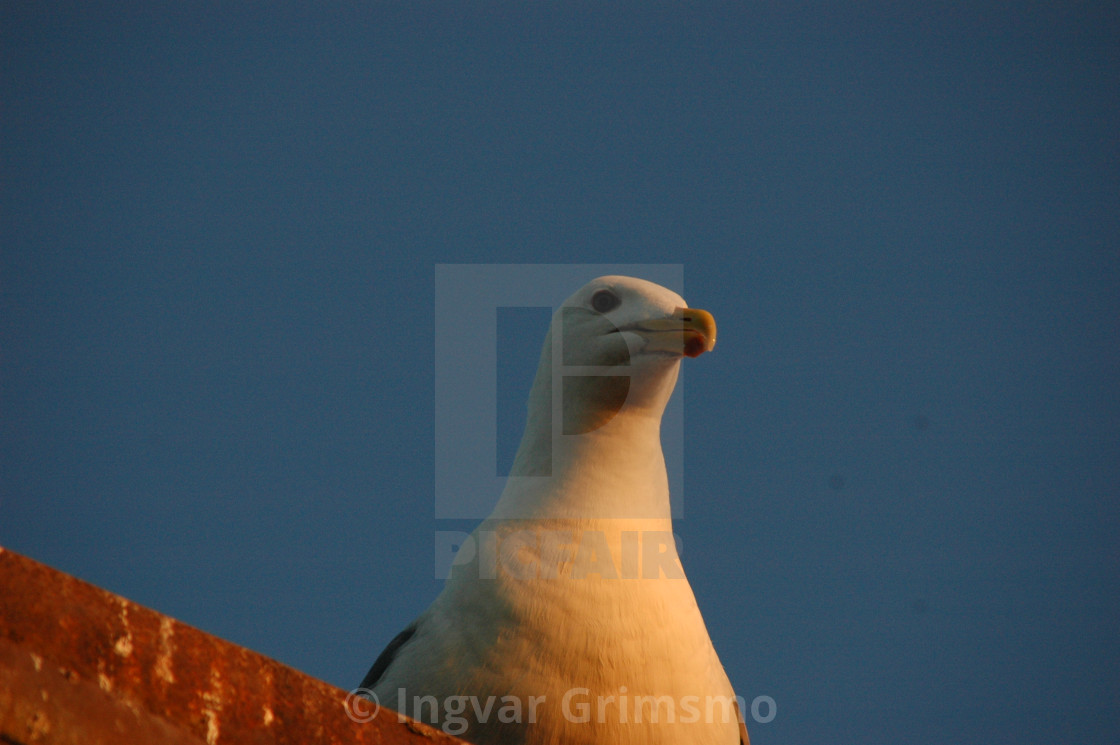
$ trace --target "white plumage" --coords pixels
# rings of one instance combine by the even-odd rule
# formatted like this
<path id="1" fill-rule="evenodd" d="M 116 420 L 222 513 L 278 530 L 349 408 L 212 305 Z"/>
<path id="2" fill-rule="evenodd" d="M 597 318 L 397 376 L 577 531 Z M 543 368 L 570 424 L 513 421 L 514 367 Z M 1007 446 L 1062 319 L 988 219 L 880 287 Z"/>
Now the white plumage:
<path id="1" fill-rule="evenodd" d="M 688 308 L 680 296 L 656 284 L 628 277 L 601 277 L 578 290 L 555 312 L 529 399 L 526 429 L 506 486 L 491 516 L 481 523 L 463 549 L 441 594 L 377 659 L 362 685 L 387 706 L 482 745 L 505 743 L 734 745 L 748 740 L 732 688 L 715 651 L 676 552 L 672 536 L 668 483 L 660 441 L 660 418 L 676 383 L 681 356 L 696 356 L 715 345 L 715 323 L 708 312 Z"/>

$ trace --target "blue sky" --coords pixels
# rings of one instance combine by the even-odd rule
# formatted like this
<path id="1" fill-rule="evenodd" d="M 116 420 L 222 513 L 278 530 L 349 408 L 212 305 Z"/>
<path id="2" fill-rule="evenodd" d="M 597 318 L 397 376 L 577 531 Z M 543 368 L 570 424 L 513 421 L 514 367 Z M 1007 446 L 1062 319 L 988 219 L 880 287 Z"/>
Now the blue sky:
<path id="1" fill-rule="evenodd" d="M 472 524 L 435 517 L 435 277 L 438 264 L 649 264 L 681 267 L 685 298 L 719 320 L 717 351 L 685 363 L 682 557 L 720 655 L 741 696 L 772 696 L 778 716 L 750 729 L 754 744 L 844 742 L 1115 742 L 1120 735 L 1120 548 L 1120 14 L 1114 4 L 605 4 L 285 4 L 3 4 L 0 18 L 0 544 L 347 688 L 355 686 L 380 648 L 434 598 L 433 535 Z M 531 374 L 544 330 L 528 312 L 503 315 L 499 379 L 512 387 Z M 500 426 L 516 426 L 516 405 L 499 399 Z"/>

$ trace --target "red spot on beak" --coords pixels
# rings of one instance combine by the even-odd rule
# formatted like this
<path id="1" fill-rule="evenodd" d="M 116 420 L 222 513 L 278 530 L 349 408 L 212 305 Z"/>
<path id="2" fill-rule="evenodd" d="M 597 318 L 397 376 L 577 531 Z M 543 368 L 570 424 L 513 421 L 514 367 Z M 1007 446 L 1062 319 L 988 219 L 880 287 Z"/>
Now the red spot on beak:
<path id="1" fill-rule="evenodd" d="M 684 354 L 689 357 L 694 358 L 707 351 L 708 345 L 706 338 L 701 334 L 697 332 L 686 332 L 684 340 Z"/>

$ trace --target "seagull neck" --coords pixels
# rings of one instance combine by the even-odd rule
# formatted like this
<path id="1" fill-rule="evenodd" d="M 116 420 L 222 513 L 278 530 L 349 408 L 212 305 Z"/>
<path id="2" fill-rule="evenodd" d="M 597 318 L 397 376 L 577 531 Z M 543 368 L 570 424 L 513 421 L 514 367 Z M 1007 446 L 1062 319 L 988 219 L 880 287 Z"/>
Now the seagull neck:
<path id="1" fill-rule="evenodd" d="M 577 435 L 565 435 L 553 429 L 550 422 L 535 422 L 531 418 L 494 516 L 506 518 L 621 518 L 670 519 L 669 489 L 660 437 L 660 417 L 635 411 L 621 413 L 602 427 Z"/>
<path id="2" fill-rule="evenodd" d="M 667 474 L 660 439 L 660 425 L 664 409 L 675 385 L 679 369 L 678 360 L 652 361 L 635 359 L 607 374 L 553 364 L 553 338 L 549 331 L 529 398 L 526 429 L 504 490 L 492 516 L 503 518 L 639 518 L 664 520 L 667 526 L 671 515 Z"/>

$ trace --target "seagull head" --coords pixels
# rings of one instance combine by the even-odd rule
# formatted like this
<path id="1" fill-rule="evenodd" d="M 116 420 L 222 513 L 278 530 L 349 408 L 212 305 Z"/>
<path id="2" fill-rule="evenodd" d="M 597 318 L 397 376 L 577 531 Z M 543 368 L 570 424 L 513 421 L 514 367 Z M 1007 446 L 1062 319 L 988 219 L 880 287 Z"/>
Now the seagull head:
<path id="1" fill-rule="evenodd" d="M 557 316 L 563 326 L 565 364 L 596 365 L 641 364 L 642 359 L 677 361 L 683 356 L 694 357 L 713 349 L 716 341 L 716 325 L 713 316 L 705 310 L 690 308 L 680 296 L 668 289 L 645 280 L 619 276 L 605 276 L 591 281 L 564 302 Z"/>
<path id="2" fill-rule="evenodd" d="M 591 281 L 567 299 L 555 313 L 542 359 L 542 369 L 547 363 L 550 380 L 561 377 L 563 434 L 582 434 L 599 428 L 627 409 L 659 418 L 675 385 L 681 358 L 699 356 L 715 347 L 717 325 L 709 312 L 689 307 L 677 293 L 645 280 L 620 276 L 604 276 Z"/>

